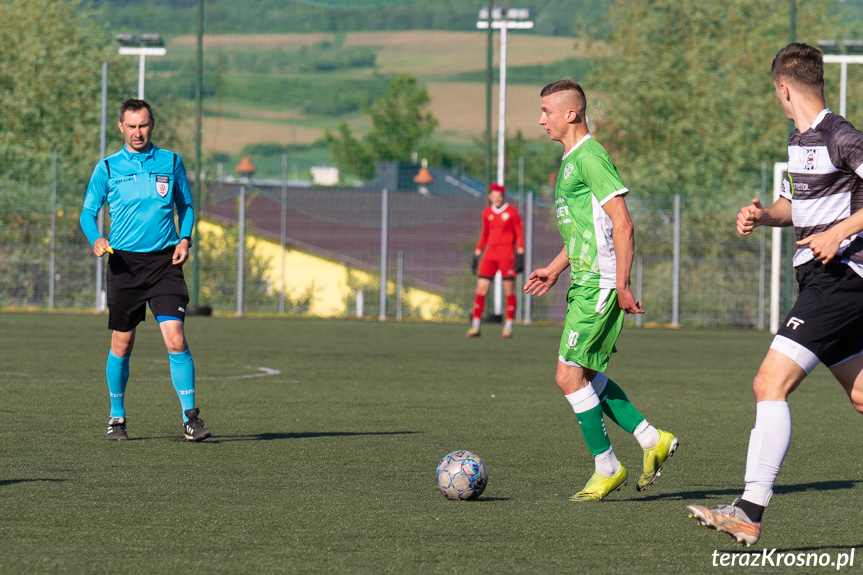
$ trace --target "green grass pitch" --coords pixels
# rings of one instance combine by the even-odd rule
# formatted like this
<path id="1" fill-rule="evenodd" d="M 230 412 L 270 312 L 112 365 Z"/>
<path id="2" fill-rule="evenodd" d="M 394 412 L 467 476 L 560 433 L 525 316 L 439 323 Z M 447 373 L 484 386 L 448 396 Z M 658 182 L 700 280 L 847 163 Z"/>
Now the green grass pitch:
<path id="1" fill-rule="evenodd" d="M 795 434 L 758 546 L 743 550 L 725 535 L 709 532 L 686 517 L 685 505 L 729 503 L 741 490 L 748 436 L 755 416 L 750 382 L 771 339 L 768 334 L 743 331 L 625 330 L 608 371 L 652 423 L 678 435 L 682 445 L 654 486 L 640 494 L 634 489 L 642 454 L 633 438 L 609 422 L 609 433 L 618 456 L 630 472 L 630 485 L 596 505 L 567 502 L 590 476 L 593 467 L 573 414 L 553 382 L 560 326 L 517 326 L 512 341 L 497 339 L 498 326 L 486 325 L 482 339 L 463 340 L 466 325 L 284 319 L 189 318 L 187 332 L 198 372 L 197 400 L 213 438 L 197 445 L 182 440 L 179 404 L 169 380 L 167 355 L 152 316 L 139 328 L 126 401 L 131 441 L 115 444 L 104 439 L 109 404 L 103 375 L 109 340 L 105 316 L 2 312 L 0 328 L 0 573 L 546 573 L 715 573 L 713 551 L 738 554 L 758 550 L 836 555 L 863 546 L 859 508 L 863 497 L 863 422 L 827 370 L 820 366 L 791 398 Z M 489 468 L 489 486 L 477 502 L 449 502 L 437 491 L 433 472 L 442 455 L 457 449 L 473 450 Z M 775 567 L 760 572 L 811 572 L 804 568 Z M 863 567 L 863 549 L 857 549 L 853 571 Z"/>

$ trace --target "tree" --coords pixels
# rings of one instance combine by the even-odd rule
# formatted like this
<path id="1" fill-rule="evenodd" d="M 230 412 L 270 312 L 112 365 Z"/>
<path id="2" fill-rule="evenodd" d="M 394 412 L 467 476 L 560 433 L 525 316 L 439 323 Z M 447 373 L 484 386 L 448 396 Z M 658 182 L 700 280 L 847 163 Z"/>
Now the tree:
<path id="1" fill-rule="evenodd" d="M 111 35 L 104 26 L 95 22 L 76 2 L 65 0 L 8 0 L 0 4 L 0 143 L 0 181 L 43 185 L 51 182 L 51 157 L 54 150 L 58 151 L 63 183 L 85 186 L 99 157 L 101 113 L 101 89 L 102 61 L 109 63 L 108 97 L 108 153 L 122 146 L 122 140 L 115 126 L 120 102 L 133 95 L 137 66 L 136 60 L 118 54 Z M 174 99 L 151 100 L 157 120 L 156 143 L 183 153 L 184 144 L 192 140 L 192 133 L 187 130 L 189 105 L 182 106 Z"/>
<path id="2" fill-rule="evenodd" d="M 75 0 L 6 0 L 0 3 L 0 262 L 0 300 L 38 304 L 45 301 L 48 256 L 52 215 L 52 157 L 55 150 L 58 157 L 58 179 L 56 203 L 56 250 L 64 256 L 55 274 L 64 278 L 58 286 L 58 294 L 80 303 L 94 301 L 89 282 L 77 274 L 66 273 L 63 268 L 76 261 L 73 254 L 89 253 L 87 242 L 77 220 L 86 186 L 100 153 L 102 61 L 109 62 L 108 105 L 108 153 L 118 150 L 123 145 L 116 123 L 120 101 L 134 94 L 135 62 L 127 57 L 119 56 L 107 29 L 91 20 Z M 157 144 L 181 151 L 179 134 L 191 116 L 177 112 L 185 108 L 163 98 L 152 103 L 157 118 Z M 191 140 L 191 131 L 185 131 L 187 140 Z M 30 262 L 25 268 L 17 262 Z"/>
<path id="3" fill-rule="evenodd" d="M 357 141 L 346 123 L 340 124 L 337 135 L 326 130 L 324 139 L 341 171 L 355 173 L 366 179 L 374 176 L 376 163 L 382 161 L 410 161 L 412 153 L 420 151 L 419 147 L 431 134 L 439 121 L 426 109 L 430 103 L 428 91 L 410 74 L 399 74 L 389 85 L 385 93 L 366 109 L 371 118 L 372 129 L 363 142 Z"/>
<path id="4" fill-rule="evenodd" d="M 119 70 L 117 50 L 110 50 L 109 36 L 105 31 L 79 14 L 75 3 L 46 0 L 10 0 L 0 4 L 0 119 L 0 179 L 10 179 L 20 183 L 44 184 L 51 181 L 51 151 L 59 149 L 65 177 L 79 182 L 87 178 L 98 160 L 101 88 L 101 61 L 109 61 L 111 71 Z M 116 102 L 120 96 L 120 84 L 115 81 L 108 95 Z"/>
<path id="5" fill-rule="evenodd" d="M 725 194 L 745 188 L 758 190 L 761 160 L 784 161 L 788 126 L 774 97 L 769 67 L 776 52 L 789 41 L 789 17 L 786 4 L 768 0 L 728 0 L 718 3 L 695 0 L 619 0 L 611 8 L 613 54 L 595 66 L 585 85 L 589 101 L 587 114 L 598 139 L 608 147 L 628 186 L 640 194 L 667 195 L 678 193 L 685 195 Z M 800 3 L 797 12 L 798 41 L 815 44 L 820 37 L 832 37 L 829 0 Z"/>

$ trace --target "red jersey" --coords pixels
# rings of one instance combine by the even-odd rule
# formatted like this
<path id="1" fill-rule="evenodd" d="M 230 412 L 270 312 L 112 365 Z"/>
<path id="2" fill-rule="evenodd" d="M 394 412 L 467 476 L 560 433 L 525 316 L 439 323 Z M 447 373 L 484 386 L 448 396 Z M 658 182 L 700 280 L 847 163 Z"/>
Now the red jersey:
<path id="1" fill-rule="evenodd" d="M 486 255 L 493 254 L 503 256 L 513 257 L 516 247 L 524 249 L 524 238 L 522 221 L 518 211 L 507 203 L 503 203 L 498 209 L 491 205 L 484 210 L 482 216 L 482 231 L 476 249 L 481 251 L 486 247 Z"/>

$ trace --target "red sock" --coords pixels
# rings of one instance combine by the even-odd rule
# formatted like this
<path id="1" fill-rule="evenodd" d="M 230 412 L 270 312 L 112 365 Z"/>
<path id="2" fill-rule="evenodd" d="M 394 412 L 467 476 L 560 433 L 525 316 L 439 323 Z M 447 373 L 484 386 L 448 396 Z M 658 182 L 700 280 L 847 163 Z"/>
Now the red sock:
<path id="1" fill-rule="evenodd" d="M 473 307 L 473 319 L 481 319 L 484 308 L 485 300 L 485 295 L 476 294 Z"/>
<path id="2" fill-rule="evenodd" d="M 506 296 L 506 319 L 511 321 L 515 319 L 516 305 L 516 297 L 514 294 Z"/>

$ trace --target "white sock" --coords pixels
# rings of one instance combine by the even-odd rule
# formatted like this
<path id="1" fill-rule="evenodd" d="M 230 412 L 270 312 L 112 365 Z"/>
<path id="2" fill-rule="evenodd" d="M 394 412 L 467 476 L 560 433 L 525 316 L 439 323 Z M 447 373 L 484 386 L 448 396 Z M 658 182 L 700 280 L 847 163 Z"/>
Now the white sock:
<path id="1" fill-rule="evenodd" d="M 791 439 L 791 417 L 789 405 L 784 401 L 763 401 L 756 404 L 756 419 L 755 426 L 751 432 L 747 456 L 745 479 L 746 484 L 742 498 L 749 502 L 766 507 L 772 495 L 776 478 L 789 448 Z"/>
<path id="2" fill-rule="evenodd" d="M 600 474 L 609 477 L 614 476 L 619 470 L 619 463 L 613 450 L 614 449 L 610 447 L 607 451 L 595 456 L 595 471 Z"/>
<path id="3" fill-rule="evenodd" d="M 588 384 L 587 386 L 570 394 L 565 395 L 565 397 L 571 405 L 576 414 L 592 409 L 601 403 L 592 385 Z M 619 463 L 613 450 L 610 446 L 607 451 L 595 456 L 595 471 L 600 474 L 609 477 L 615 475 L 619 470 Z"/>
<path id="4" fill-rule="evenodd" d="M 473 329 L 480 330 L 481 323 L 481 319 L 472 318 L 472 322 L 471 324 Z"/>
<path id="5" fill-rule="evenodd" d="M 579 413 L 587 411 L 595 407 L 601 403 L 592 385 L 589 382 L 587 386 L 574 392 L 564 396 L 571 405 L 575 413 Z"/>
<path id="6" fill-rule="evenodd" d="M 505 320 L 504 327 L 505 330 L 510 330 L 510 332 L 513 328 L 513 320 Z"/>
<path id="7" fill-rule="evenodd" d="M 658 430 L 645 419 L 637 426 L 633 433 L 633 435 L 638 442 L 642 449 L 651 449 L 657 445 L 660 437 Z"/>

